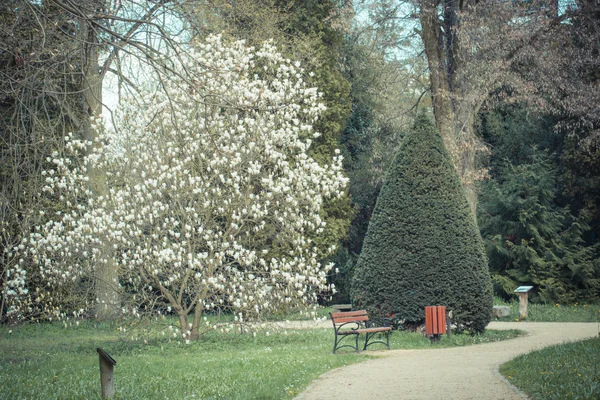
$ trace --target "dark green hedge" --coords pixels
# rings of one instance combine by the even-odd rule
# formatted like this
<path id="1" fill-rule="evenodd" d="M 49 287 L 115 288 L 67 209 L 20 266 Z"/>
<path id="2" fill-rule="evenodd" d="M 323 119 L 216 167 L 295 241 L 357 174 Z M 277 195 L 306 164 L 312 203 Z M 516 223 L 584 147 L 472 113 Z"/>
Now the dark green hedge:
<path id="1" fill-rule="evenodd" d="M 409 323 L 424 322 L 424 307 L 430 305 L 444 305 L 453 312 L 454 320 L 460 328 L 475 332 L 482 332 L 491 319 L 492 289 L 484 248 L 458 177 L 438 132 L 426 116 L 420 116 L 402 144 L 394 161 L 390 167 L 375 208 L 353 278 L 352 296 L 355 308 L 367 308 L 372 314 L 387 315 L 392 313 Z"/>

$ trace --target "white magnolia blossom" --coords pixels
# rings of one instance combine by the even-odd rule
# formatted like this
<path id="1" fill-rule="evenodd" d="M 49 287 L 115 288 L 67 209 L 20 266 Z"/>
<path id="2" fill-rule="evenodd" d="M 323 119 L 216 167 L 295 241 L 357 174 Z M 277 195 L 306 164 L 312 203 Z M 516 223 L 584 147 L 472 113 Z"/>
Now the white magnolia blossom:
<path id="1" fill-rule="evenodd" d="M 161 296 L 177 314 L 198 313 L 217 308 L 232 308 L 238 321 L 285 304 L 309 304 L 315 301 L 318 292 L 326 289 L 326 274 L 330 266 L 321 265 L 311 238 L 323 232 L 324 222 L 319 215 L 324 199 L 341 196 L 347 183 L 342 171 L 341 157 L 337 151 L 329 165 L 320 165 L 307 155 L 312 139 L 319 135 L 311 128 L 323 109 L 317 89 L 306 87 L 303 77 L 304 71 L 295 63 L 282 57 L 270 43 L 255 51 L 240 41 L 228 46 L 216 35 L 195 49 L 179 68 L 179 74 L 159 77 L 161 89 L 124 102 L 117 112 L 115 128 L 96 122 L 96 143 L 85 143 L 70 135 L 67 139 L 68 157 L 56 157 L 50 160 L 52 167 L 45 171 L 47 194 L 65 204 L 66 211 L 33 232 L 16 251 L 33 260 L 41 275 L 52 285 L 75 281 L 94 273 L 94 268 L 109 262 L 102 246 L 110 246 L 123 292 L 135 292 L 139 303 L 153 296 Z M 8 287 L 14 297 L 25 294 L 27 262 L 21 262 L 10 271 Z M 90 168 L 104 171 L 102 182 L 90 182 Z M 97 185 L 104 187 L 103 195 L 97 195 Z M 78 162 L 91 145 L 94 150 Z"/>

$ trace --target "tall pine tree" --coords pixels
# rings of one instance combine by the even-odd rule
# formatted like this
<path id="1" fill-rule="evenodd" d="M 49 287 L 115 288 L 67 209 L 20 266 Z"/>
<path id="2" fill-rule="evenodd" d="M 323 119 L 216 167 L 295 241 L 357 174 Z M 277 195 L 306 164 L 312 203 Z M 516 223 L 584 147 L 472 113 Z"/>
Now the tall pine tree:
<path id="1" fill-rule="evenodd" d="M 393 163 L 390 167 L 375 208 L 355 271 L 352 291 L 355 307 L 366 307 L 371 313 L 382 315 L 393 313 L 408 323 L 421 323 L 424 319 L 424 308 L 429 305 L 444 305 L 453 312 L 454 320 L 461 329 L 481 333 L 491 320 L 492 288 L 482 241 L 459 180 L 439 134 L 428 118 L 422 115 L 417 118 L 412 131 L 407 134 Z"/>

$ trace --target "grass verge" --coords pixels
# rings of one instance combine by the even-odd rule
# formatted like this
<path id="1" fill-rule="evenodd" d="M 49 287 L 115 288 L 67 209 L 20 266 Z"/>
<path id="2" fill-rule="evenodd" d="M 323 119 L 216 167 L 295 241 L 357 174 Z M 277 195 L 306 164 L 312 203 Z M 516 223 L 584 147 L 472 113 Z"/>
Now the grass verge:
<path id="1" fill-rule="evenodd" d="M 331 354 L 333 339 L 332 329 L 320 329 L 271 333 L 262 330 L 258 335 L 210 332 L 199 341 L 187 345 L 164 337 L 147 335 L 147 339 L 134 340 L 117 325 L 84 322 L 78 326 L 64 327 L 58 324 L 38 324 L 12 328 L 12 334 L 7 327 L 0 328 L 0 398 L 21 399 L 100 399 L 98 356 L 95 349 L 100 346 L 118 361 L 115 370 L 115 383 L 117 398 L 126 399 L 280 399 L 293 398 L 313 380 L 328 370 L 364 360 L 372 356 L 373 352 L 369 351 L 358 354 L 340 351 L 335 355 Z M 500 340 L 519 336 L 519 330 L 506 331 L 490 331 L 478 336 L 454 335 L 449 338 L 444 336 L 439 343 L 431 345 L 428 339 L 417 333 L 393 332 L 390 342 L 393 349 L 398 349 L 460 346 Z"/>
<path id="2" fill-rule="evenodd" d="M 571 305 L 559 304 L 542 304 L 528 303 L 528 316 L 526 320 L 529 322 L 600 322 L 600 305 L 596 304 L 576 303 Z M 500 321 L 519 321 L 519 301 L 507 303 L 496 298 L 493 305 L 505 305 L 510 307 L 510 316 L 497 319 Z"/>
<path id="3" fill-rule="evenodd" d="M 600 399 L 600 338 L 592 338 L 584 341 L 553 346 L 518 357 L 500 367 L 500 372 L 512 383 L 532 398 L 537 399 L 570 399 L 593 400 Z"/>

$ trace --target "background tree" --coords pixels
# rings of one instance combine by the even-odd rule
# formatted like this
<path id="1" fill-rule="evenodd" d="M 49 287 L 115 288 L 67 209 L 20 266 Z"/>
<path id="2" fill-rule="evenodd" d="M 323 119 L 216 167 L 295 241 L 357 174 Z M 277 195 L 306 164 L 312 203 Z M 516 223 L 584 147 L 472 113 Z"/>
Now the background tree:
<path id="1" fill-rule="evenodd" d="M 565 205 L 571 205 L 573 214 L 586 219 L 591 215 L 591 229 L 581 229 L 580 236 L 571 243 L 570 255 L 582 256 L 574 262 L 587 263 L 588 254 L 574 252 L 573 247 L 590 246 L 597 242 L 596 214 L 587 212 L 595 209 L 595 175 L 592 169 L 583 170 L 577 167 L 576 159 L 589 166 L 595 165 L 597 145 L 598 66 L 598 11 L 595 2 L 581 1 L 566 5 L 555 2 L 463 2 L 435 1 L 395 2 L 396 7 L 387 7 L 392 11 L 374 23 L 382 25 L 391 21 L 403 21 L 404 26 L 412 26 L 420 37 L 427 60 L 432 103 L 436 124 L 452 157 L 474 211 L 478 201 L 476 182 L 486 175 L 485 160 L 489 151 L 496 153 L 499 149 L 487 146 L 478 134 L 479 112 L 482 107 L 493 108 L 494 103 L 501 99 L 518 100 L 539 113 L 530 118 L 539 118 L 543 111 L 559 124 L 549 129 L 565 136 L 564 147 L 555 145 L 551 151 L 561 148 L 563 162 L 551 161 L 559 167 L 560 176 L 552 190 L 560 195 L 551 200 L 555 211 L 564 210 Z M 585 194 L 571 182 L 585 182 Z M 388 1 L 365 3 L 391 5 Z M 542 138 L 551 141 L 552 133 Z M 577 199 L 571 195 L 576 192 L 580 194 Z M 418 24 L 411 25 L 411 20 L 418 20 Z M 510 140 L 519 141 L 515 135 Z M 555 137 L 557 143 L 564 143 Z M 527 152 L 522 146 L 520 152 Z"/>
<path id="2" fill-rule="evenodd" d="M 532 85 L 533 80 L 519 72 L 525 59 L 535 59 L 543 62 L 548 76 L 557 77 L 565 75 L 559 71 L 558 65 L 565 64 L 573 65 L 596 56 L 583 56 L 583 52 L 594 55 L 594 39 L 580 41 L 580 50 L 571 49 L 563 53 L 552 50 L 560 48 L 557 43 L 573 41 L 564 36 L 569 29 L 565 25 L 578 26 L 574 30 L 581 36 L 590 37 L 591 28 L 584 32 L 575 21 L 584 18 L 589 26 L 593 25 L 588 17 L 592 14 L 593 7 L 584 7 L 582 2 L 573 7 L 559 9 L 557 2 L 540 1 L 526 2 L 494 2 L 441 0 L 393 1 L 359 1 L 371 8 L 384 7 L 387 12 L 378 14 L 379 19 L 371 19 L 372 23 L 380 26 L 398 22 L 406 28 L 403 39 L 411 39 L 415 31 L 421 40 L 416 49 L 422 49 L 428 65 L 429 85 L 435 120 L 465 188 L 472 210 L 476 211 L 477 197 L 476 182 L 485 176 L 485 167 L 478 164 L 478 153 L 487 149 L 476 134 L 477 115 L 490 93 L 502 85 L 511 84 L 520 96 L 527 97 L 533 103 L 540 103 L 539 90 L 541 86 Z M 591 106 L 594 96 L 585 95 L 579 98 Z M 534 75 L 541 70 L 535 68 L 528 70 Z M 554 58 L 562 58 L 557 64 L 550 61 Z M 384 34 L 382 42 L 389 41 Z"/>
<path id="3" fill-rule="evenodd" d="M 458 178 L 438 132 L 426 116 L 419 116 L 412 130 L 407 134 L 389 171 L 379 196 L 353 279 L 353 299 L 356 307 L 365 307 L 378 315 L 394 314 L 409 323 L 418 323 L 424 321 L 424 307 L 430 305 L 444 305 L 453 311 L 455 321 L 461 329 L 482 332 L 491 319 L 492 289 L 483 245 Z"/>
<path id="4" fill-rule="evenodd" d="M 175 312 L 185 338 L 198 339 L 203 312 L 219 309 L 231 310 L 239 322 L 259 317 L 261 313 L 280 309 L 282 305 L 310 306 L 316 302 L 317 294 L 325 288 L 327 267 L 318 262 L 319 252 L 311 237 L 325 232 L 320 213 L 324 198 L 341 196 L 347 179 L 343 177 L 340 157 L 323 166 L 306 154 L 317 134 L 312 127 L 323 108 L 316 89 L 307 87 L 302 79 L 303 71 L 268 44 L 255 51 L 238 42 L 226 47 L 218 36 L 208 38 L 178 69 L 186 68 L 187 79 L 176 78 L 184 72 L 159 76 L 163 89 L 123 105 L 116 118 L 116 130 L 99 131 L 93 152 L 79 166 L 77 153 L 89 146 L 86 142 L 70 139 L 67 147 L 75 157 L 53 159 L 56 168 L 46 171 L 48 194 L 67 209 L 26 238 L 21 257 L 30 257 L 38 266 L 43 280 L 54 285 L 80 283 L 109 261 L 102 249 L 109 242 L 124 294 L 130 295 L 126 307 L 136 316 L 144 311 Z M 28 298 L 42 297 L 43 287 L 28 295 L 22 289 L 27 270 L 18 266 L 11 270 L 14 307 L 29 307 Z M 108 191 L 101 196 L 86 187 L 89 166 L 103 170 Z M 58 305 L 50 311 L 60 318 L 82 310 L 66 310 Z"/>
<path id="5" fill-rule="evenodd" d="M 570 140 L 555 130 L 556 119 L 527 113 L 523 104 L 498 106 L 482 115 L 482 134 L 493 150 L 490 162 L 490 180 L 482 183 L 482 193 L 478 215 L 481 231 L 485 241 L 496 293 L 507 298 L 512 297 L 513 290 L 520 285 L 534 285 L 536 294 L 531 300 L 557 303 L 570 303 L 578 301 L 597 301 L 600 294 L 598 286 L 600 271 L 595 255 L 598 250 L 597 240 L 590 240 L 589 213 L 580 203 L 574 202 L 565 188 L 570 187 L 573 179 L 583 182 L 587 181 L 586 176 L 573 173 L 565 162 L 565 147 L 570 147 Z M 560 170 L 569 172 L 561 175 Z"/>
<path id="6" fill-rule="evenodd" d="M 598 140 L 598 99 L 600 87 L 597 73 L 600 69 L 598 42 L 598 11 L 596 2 L 577 1 L 558 9 L 550 5 L 546 10 L 556 10 L 543 19 L 533 19 L 537 30 L 512 53 L 508 77 L 489 100 L 482 118 L 481 131 L 491 147 L 490 182 L 484 182 L 484 212 L 480 217 L 498 293 L 503 294 L 520 282 L 535 285 L 539 291 L 539 300 L 564 302 L 579 301 L 597 301 L 599 295 L 597 287 L 599 272 L 597 262 L 599 216 L 597 212 L 598 196 Z M 537 16 L 542 8 L 532 3 L 527 5 L 527 11 Z"/>
<path id="7" fill-rule="evenodd" d="M 505 74 L 506 67 L 514 56 L 511 52 L 516 50 L 529 32 L 531 16 L 525 18 L 526 23 L 507 24 L 513 17 L 519 22 L 519 8 L 507 3 L 481 4 L 477 1 L 433 0 L 421 0 L 417 2 L 420 26 L 419 30 L 429 67 L 429 80 L 435 121 L 460 176 L 474 214 L 477 203 L 477 192 L 474 183 L 482 177 L 475 164 L 477 152 L 484 148 L 476 136 L 474 130 L 477 113 L 489 93 Z M 512 31 L 512 39 L 508 39 L 508 30 Z"/>
<path id="8" fill-rule="evenodd" d="M 507 164 L 499 171 L 501 182 L 488 183 L 482 197 L 482 206 L 480 221 L 490 257 L 490 268 L 498 293 L 508 297 L 519 284 L 533 284 L 541 301 L 549 303 L 574 303 L 578 301 L 594 301 L 598 299 L 599 278 L 598 267 L 592 259 L 593 249 L 584 245 L 583 235 L 589 228 L 583 218 L 575 219 L 566 208 L 558 207 L 555 203 L 556 176 L 549 162 L 542 153 L 534 157 L 534 163 L 514 166 Z"/>
<path id="9" fill-rule="evenodd" d="M 361 250 L 364 237 L 387 169 L 393 159 L 405 131 L 412 123 L 418 105 L 427 106 L 426 88 L 422 81 L 425 66 L 419 63 L 420 59 L 413 59 L 410 53 L 411 42 L 404 38 L 404 27 L 395 21 L 379 24 L 371 21 L 385 20 L 392 11 L 392 4 L 383 4 L 363 10 L 355 1 L 355 13 L 362 16 L 354 19 L 345 37 L 343 47 L 344 75 L 351 84 L 352 111 L 340 140 L 340 145 L 344 159 L 344 167 L 350 179 L 349 192 L 356 210 L 356 215 L 351 224 L 348 237 L 336 254 L 334 260 L 339 269 L 334 279 L 337 291 L 334 302 L 350 302 L 350 285 L 353 269 Z"/>
<path id="10" fill-rule="evenodd" d="M 562 146 L 559 150 L 560 158 L 557 164 L 559 176 L 559 201 L 563 204 L 568 204 L 573 215 L 586 214 L 589 219 L 590 229 L 584 236 L 586 244 L 590 245 L 598 242 L 600 229 L 600 214 L 598 209 L 600 148 L 599 134 L 600 122 L 599 117 L 600 79 L 600 31 L 598 30 L 600 15 L 596 1 L 576 1 L 568 5 L 568 23 L 558 24 L 553 31 L 547 33 L 544 40 L 540 42 L 535 52 L 531 51 L 519 61 L 519 73 L 535 88 L 538 102 L 528 104 L 532 110 L 540 110 L 551 115 L 556 122 L 553 129 L 564 138 Z"/>
<path id="11" fill-rule="evenodd" d="M 348 2 L 342 2 L 311 0 L 278 0 L 275 5 L 287 11 L 289 17 L 282 21 L 281 28 L 284 37 L 293 38 L 292 46 L 288 50 L 293 58 L 301 60 L 306 69 L 314 72 L 313 76 L 308 77 L 308 82 L 319 88 L 323 95 L 322 100 L 326 108 L 321 117 L 315 124 L 315 129 L 322 134 L 314 140 L 314 144 L 309 153 L 318 162 L 328 160 L 338 148 L 341 136 L 351 109 L 350 84 L 342 72 L 342 49 L 345 20 L 344 12 Z M 347 237 L 350 224 L 355 213 L 348 193 L 340 198 L 327 200 L 323 208 L 322 217 L 326 221 L 325 234 L 315 239 L 321 248 L 339 247 Z M 303 46 L 300 41 L 304 41 Z"/>
<path id="12" fill-rule="evenodd" d="M 530 106 L 535 104 L 544 111 L 560 119 L 560 132 L 567 136 L 577 135 L 581 141 L 582 148 L 589 146 L 597 149 L 600 123 L 600 108 L 598 100 L 600 96 L 600 32 L 599 28 L 600 14 L 597 0 L 577 0 L 572 2 L 560 3 L 562 9 L 554 21 L 563 22 L 553 24 L 552 28 L 540 32 L 534 46 L 527 46 L 527 51 L 520 53 L 513 67 L 524 80 L 529 82 L 530 90 L 534 92 L 537 102 L 530 102 Z"/>
<path id="13" fill-rule="evenodd" d="M 1 196 L 2 212 L 2 269 L 3 297 L 1 315 L 5 311 L 6 289 L 5 284 L 9 268 L 17 261 L 10 249 L 20 244 L 24 232 L 28 232 L 35 223 L 45 220 L 39 213 L 47 212 L 51 216 L 57 209 L 39 196 L 43 182 L 40 171 L 47 166 L 46 157 L 64 146 L 63 138 L 70 129 L 81 129 L 89 115 L 82 93 L 91 96 L 87 80 L 82 75 L 90 60 L 85 52 L 77 18 L 69 14 L 54 1 L 33 2 L 16 0 L 1 3 L 0 10 L 2 17 L 1 63 L 0 95 L 3 99 L 0 109 L 2 114 L 1 122 L 2 192 Z M 80 7 L 88 7 L 92 2 L 82 2 Z"/>

